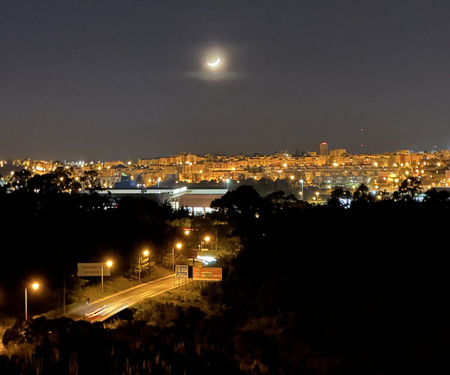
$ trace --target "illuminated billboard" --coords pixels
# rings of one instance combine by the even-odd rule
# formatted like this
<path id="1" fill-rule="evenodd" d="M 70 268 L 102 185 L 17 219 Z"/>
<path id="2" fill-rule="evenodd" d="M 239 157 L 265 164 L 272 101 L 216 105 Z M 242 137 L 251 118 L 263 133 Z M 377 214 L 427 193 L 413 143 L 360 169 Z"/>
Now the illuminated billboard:
<path id="1" fill-rule="evenodd" d="M 222 279 L 222 268 L 214 267 L 193 267 L 193 280 L 204 281 L 221 281 Z"/>

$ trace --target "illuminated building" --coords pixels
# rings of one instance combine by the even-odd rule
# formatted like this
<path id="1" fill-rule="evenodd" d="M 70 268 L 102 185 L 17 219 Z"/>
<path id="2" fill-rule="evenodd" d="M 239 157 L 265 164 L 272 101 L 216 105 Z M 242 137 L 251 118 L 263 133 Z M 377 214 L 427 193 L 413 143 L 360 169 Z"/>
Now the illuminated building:
<path id="1" fill-rule="evenodd" d="M 329 154 L 328 149 L 328 143 L 326 142 L 322 142 L 320 145 L 320 155 L 327 155 Z"/>

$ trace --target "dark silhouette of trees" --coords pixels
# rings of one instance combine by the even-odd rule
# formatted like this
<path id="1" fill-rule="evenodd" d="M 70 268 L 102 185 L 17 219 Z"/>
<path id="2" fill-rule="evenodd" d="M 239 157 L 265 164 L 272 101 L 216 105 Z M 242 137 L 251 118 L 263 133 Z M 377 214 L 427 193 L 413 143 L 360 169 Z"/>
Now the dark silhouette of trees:
<path id="1" fill-rule="evenodd" d="M 22 170 L 15 172 L 14 172 L 9 181 L 8 186 L 14 189 L 26 189 L 27 187 L 28 181 L 31 177 L 31 173 L 27 170 L 26 169 L 22 169 Z"/>
<path id="2" fill-rule="evenodd" d="M 339 208 L 342 206 L 341 203 L 341 199 L 347 200 L 351 200 L 352 196 L 350 192 L 339 187 L 338 187 L 331 192 L 331 197 L 327 203 L 328 206 L 331 207 L 335 208 Z"/>
<path id="3" fill-rule="evenodd" d="M 449 209 L 450 207 L 450 192 L 444 190 L 438 191 L 434 188 L 429 190 L 425 193 L 424 202 L 425 206 L 430 206 L 436 208 L 442 208 Z"/>
<path id="4" fill-rule="evenodd" d="M 98 172 L 94 170 L 87 170 L 89 171 L 84 171 L 83 175 L 80 180 L 81 182 L 81 187 L 86 190 L 93 192 L 94 191 L 101 190 L 101 183 L 99 178 L 98 177 Z"/>
<path id="5" fill-rule="evenodd" d="M 373 196 L 369 193 L 369 189 L 365 184 L 361 184 L 355 191 L 353 195 L 353 199 L 352 204 L 370 203 L 374 202 L 374 200 Z"/>
<path id="6" fill-rule="evenodd" d="M 30 192 L 47 194 L 49 193 L 76 192 L 80 189 L 81 185 L 71 177 L 71 168 L 57 167 L 54 172 L 43 174 L 44 175 L 36 174 L 33 177 L 28 170 L 24 169 L 13 174 L 8 185 L 11 188 L 15 190 L 28 191 Z"/>
<path id="7" fill-rule="evenodd" d="M 270 215 L 261 216 L 257 228 L 246 227 L 253 233 L 244 237 L 244 248 L 232 263 L 229 274 L 215 298 L 225 305 L 229 320 L 238 315 L 247 322 L 245 331 L 236 330 L 235 342 L 240 342 L 240 351 L 260 353 L 260 361 L 271 369 L 282 362 L 283 370 L 290 374 L 307 373 L 383 373 L 408 371 L 433 372 L 437 363 L 448 369 L 446 362 L 438 360 L 423 349 L 429 345 L 436 349 L 442 345 L 448 348 L 447 340 L 440 334 L 440 330 L 448 331 L 441 297 L 450 287 L 450 282 L 443 264 L 446 255 L 442 246 L 445 240 L 439 236 L 415 236 L 413 241 L 405 240 L 404 234 L 409 233 L 412 225 L 420 225 L 410 220 L 424 215 L 435 219 L 420 223 L 422 233 L 440 233 L 448 224 L 448 214 L 442 206 L 438 209 L 419 205 L 410 206 L 392 201 L 371 202 L 367 197 L 368 191 L 363 186 L 359 191 L 361 203 L 346 210 L 333 210 L 326 207 L 314 207 L 309 210 L 285 210 L 280 208 Z M 289 325 L 289 329 L 279 334 L 273 332 L 277 323 Z M 396 237 L 388 236 L 383 228 L 395 228 Z M 312 367 L 311 363 L 319 364 L 320 369 Z M 429 324 L 433 320 L 433 329 Z"/>
<path id="8" fill-rule="evenodd" d="M 274 181 L 270 179 L 266 178 L 262 178 L 258 180 L 252 179 L 248 179 L 240 181 L 240 186 L 245 186 L 245 185 L 253 187 L 259 194 L 263 197 L 275 192 L 282 191 L 289 195 L 293 195 L 298 194 L 298 188 L 295 184 L 291 179 L 278 179 Z"/>
<path id="9" fill-rule="evenodd" d="M 223 197 L 215 200 L 211 203 L 211 207 L 216 209 L 230 217 L 235 217 L 237 216 L 245 218 L 254 218 L 257 213 L 264 207 L 264 201 L 254 188 L 247 185 L 243 185 L 232 191 L 227 192 Z"/>
<path id="10" fill-rule="evenodd" d="M 21 252 L 13 255 L 13 264 L 21 262 L 30 269 L 57 270 L 59 264 L 98 257 L 107 249 L 116 251 L 121 263 L 126 264 L 143 244 L 151 244 L 156 253 L 163 255 L 180 231 L 169 222 L 208 230 L 217 226 L 227 228 L 220 235 L 239 239 L 241 250 L 233 257 L 221 260 L 226 276 L 222 282 L 206 286 L 202 291 L 206 310 L 215 312 L 208 315 L 196 308 L 161 303 L 143 314 L 147 320 L 126 322 L 113 331 L 82 322 L 36 320 L 29 326 L 17 325 L 4 336 L 4 341 L 29 341 L 37 348 L 30 359 L 18 357 L 11 360 L 0 356 L 0 373 L 37 373 L 55 374 L 66 373 L 69 366 L 78 366 L 80 375 L 94 368 L 98 373 L 275 374 L 368 374 L 413 373 L 444 374 L 450 371 L 447 357 L 450 331 L 445 297 L 450 290 L 450 281 L 446 259 L 446 232 L 448 225 L 448 194 L 431 190 L 426 193 L 424 202 L 373 200 L 366 186 L 360 186 L 355 193 L 355 204 L 344 210 L 333 206 L 309 206 L 280 191 L 261 197 L 253 187 L 240 186 L 212 203 L 218 212 L 207 217 L 182 220 L 169 207 L 146 199 L 127 198 L 120 201 L 117 210 L 104 210 L 99 195 L 38 194 L 22 191 L 0 195 L 0 208 L 6 215 L 0 222 L 13 238 L 4 240 L 2 250 L 20 247 Z M 336 189 L 330 201 L 349 196 L 348 192 Z M 17 283 L 17 269 L 10 271 L 8 288 Z M 64 230 L 81 223 L 83 229 L 75 235 Z M 41 241 L 39 235 L 50 228 L 51 234 Z M 22 300 L 21 287 L 13 290 Z M 57 274 L 51 283 L 56 282 L 63 275 Z M 11 224 L 20 220 L 20 229 Z M 89 366 L 95 356 L 95 367 Z"/>
<path id="11" fill-rule="evenodd" d="M 413 201 L 418 194 L 422 193 L 423 190 L 421 186 L 421 180 L 415 177 L 410 177 L 402 181 L 397 191 L 395 191 L 393 195 L 394 199 L 402 201 Z"/>

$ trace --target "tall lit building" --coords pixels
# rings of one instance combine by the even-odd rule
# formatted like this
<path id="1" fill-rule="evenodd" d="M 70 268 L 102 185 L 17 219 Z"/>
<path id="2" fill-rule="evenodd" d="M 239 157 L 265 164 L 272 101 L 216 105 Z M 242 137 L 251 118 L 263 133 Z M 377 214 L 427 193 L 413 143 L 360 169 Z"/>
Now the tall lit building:
<path id="1" fill-rule="evenodd" d="M 329 154 L 328 147 L 328 143 L 326 142 L 322 142 L 320 145 L 320 155 L 327 155 Z"/>

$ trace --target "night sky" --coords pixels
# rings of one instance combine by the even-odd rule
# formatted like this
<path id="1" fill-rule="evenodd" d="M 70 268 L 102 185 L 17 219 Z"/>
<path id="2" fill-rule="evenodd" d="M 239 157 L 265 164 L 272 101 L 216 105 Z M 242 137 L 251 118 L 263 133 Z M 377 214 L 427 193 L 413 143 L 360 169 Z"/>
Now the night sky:
<path id="1" fill-rule="evenodd" d="M 330 148 L 344 148 L 353 153 L 367 152 L 380 153 L 399 149 L 424 150 L 450 148 L 450 2 L 439 0 L 274 1 L 254 0 L 223 1 L 155 0 L 92 0 L 86 1 L 0 0 L 0 158 L 20 157 L 61 160 L 123 160 L 168 155 L 182 152 L 232 154 L 288 152 L 317 150 L 320 141 L 328 141 Z M 204 55 L 213 48 L 220 50 L 225 64 L 218 73 L 204 70 Z"/>

